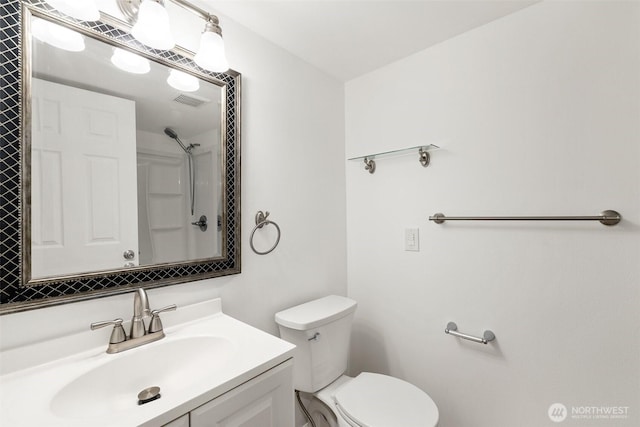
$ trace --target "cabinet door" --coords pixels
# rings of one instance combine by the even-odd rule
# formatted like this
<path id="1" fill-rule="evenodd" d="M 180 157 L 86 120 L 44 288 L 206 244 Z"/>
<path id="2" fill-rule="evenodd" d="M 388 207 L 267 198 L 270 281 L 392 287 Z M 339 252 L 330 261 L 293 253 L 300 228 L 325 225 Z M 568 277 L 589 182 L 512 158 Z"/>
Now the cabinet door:
<path id="1" fill-rule="evenodd" d="M 162 426 L 163 427 L 190 427 L 189 416 L 189 414 L 185 414 L 179 418 L 169 423 Z"/>
<path id="2" fill-rule="evenodd" d="M 293 363 L 291 359 L 260 375 L 215 399 L 191 411 L 191 427 L 294 427 L 294 397 L 292 381 L 292 369 Z"/>

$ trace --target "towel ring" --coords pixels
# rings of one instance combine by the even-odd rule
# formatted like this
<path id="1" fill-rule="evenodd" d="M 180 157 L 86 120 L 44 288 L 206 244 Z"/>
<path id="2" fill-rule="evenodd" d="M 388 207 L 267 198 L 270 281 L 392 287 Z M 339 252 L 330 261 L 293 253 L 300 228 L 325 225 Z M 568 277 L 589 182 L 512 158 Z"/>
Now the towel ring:
<path id="1" fill-rule="evenodd" d="M 262 211 L 258 211 L 255 218 L 256 225 L 252 231 L 250 235 L 250 247 L 256 254 L 261 255 L 265 255 L 273 251 L 277 246 L 280 240 L 281 232 L 278 224 L 274 222 L 267 219 L 269 213 L 267 210 L 264 214 Z M 271 224 L 275 226 L 277 231 L 277 238 L 273 246 L 268 250 L 263 252 L 255 249 L 253 242 L 254 234 L 256 230 L 265 226 Z"/>

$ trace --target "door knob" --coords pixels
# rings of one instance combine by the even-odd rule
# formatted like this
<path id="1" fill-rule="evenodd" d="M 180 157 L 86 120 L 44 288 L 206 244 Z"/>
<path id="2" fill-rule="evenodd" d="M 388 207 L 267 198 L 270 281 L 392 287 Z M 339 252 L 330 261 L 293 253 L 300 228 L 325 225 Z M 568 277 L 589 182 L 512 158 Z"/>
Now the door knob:
<path id="1" fill-rule="evenodd" d="M 205 215 L 201 215 L 198 222 L 192 222 L 191 224 L 200 228 L 200 230 L 204 232 L 207 230 L 208 226 L 208 221 L 206 216 Z"/>
<path id="2" fill-rule="evenodd" d="M 133 260 L 135 257 L 135 253 L 134 251 L 130 249 L 131 250 L 126 250 L 123 254 L 124 259 L 129 260 Z"/>

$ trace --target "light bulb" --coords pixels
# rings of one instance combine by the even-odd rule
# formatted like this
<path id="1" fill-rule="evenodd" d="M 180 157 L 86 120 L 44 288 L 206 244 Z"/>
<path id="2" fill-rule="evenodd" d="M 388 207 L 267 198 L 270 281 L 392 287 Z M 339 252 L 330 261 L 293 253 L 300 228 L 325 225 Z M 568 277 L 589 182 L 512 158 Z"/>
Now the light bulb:
<path id="1" fill-rule="evenodd" d="M 174 47 L 175 43 L 171 34 L 168 14 L 164 6 L 152 0 L 143 0 L 139 8 L 137 16 L 137 20 L 131 31 L 131 33 L 137 40 L 146 45 L 153 48 L 163 50 L 168 50 Z"/>
<path id="2" fill-rule="evenodd" d="M 167 79 L 167 83 L 174 88 L 181 91 L 188 92 L 193 92 L 199 90 L 199 82 L 197 78 L 193 76 L 177 70 L 172 69 Z"/>
<path id="3" fill-rule="evenodd" d="M 206 27 L 205 30 L 201 35 L 200 46 L 198 51 L 194 57 L 194 62 L 204 69 L 215 72 L 224 72 L 228 70 L 229 66 L 227 61 L 223 39 L 219 34 L 213 31 L 208 31 Z"/>
<path id="4" fill-rule="evenodd" d="M 100 13 L 96 5 L 94 0 L 46 0 L 50 5 L 62 13 L 82 21 L 96 21 L 100 19 Z"/>
<path id="5" fill-rule="evenodd" d="M 31 34 L 37 39 L 43 42 L 64 50 L 76 52 L 83 51 L 85 47 L 84 39 L 82 35 L 72 30 L 39 18 L 35 18 L 32 22 Z"/>
<path id="6" fill-rule="evenodd" d="M 111 61 L 115 66 L 124 71 L 136 74 L 144 74 L 150 72 L 150 65 L 147 59 L 131 52 L 119 48 L 115 48 Z"/>

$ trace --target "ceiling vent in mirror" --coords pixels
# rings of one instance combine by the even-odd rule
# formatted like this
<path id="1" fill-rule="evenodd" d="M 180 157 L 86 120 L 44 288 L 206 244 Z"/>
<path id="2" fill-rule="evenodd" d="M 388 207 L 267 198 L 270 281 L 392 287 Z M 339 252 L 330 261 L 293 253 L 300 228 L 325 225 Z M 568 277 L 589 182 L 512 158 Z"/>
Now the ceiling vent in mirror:
<path id="1" fill-rule="evenodd" d="M 183 93 L 174 98 L 174 101 L 183 104 L 194 107 L 198 107 L 204 104 L 211 102 L 209 99 L 192 95 L 188 95 Z"/>

